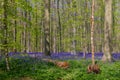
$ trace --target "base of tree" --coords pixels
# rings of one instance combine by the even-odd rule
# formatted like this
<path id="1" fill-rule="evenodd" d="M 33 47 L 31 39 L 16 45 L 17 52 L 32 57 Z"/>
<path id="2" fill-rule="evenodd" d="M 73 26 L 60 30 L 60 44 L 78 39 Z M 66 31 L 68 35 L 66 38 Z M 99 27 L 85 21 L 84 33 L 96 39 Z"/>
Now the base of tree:
<path id="1" fill-rule="evenodd" d="M 115 61 L 111 56 L 110 58 L 104 55 L 103 54 L 102 60 L 101 58 L 102 62 L 115 62 Z"/>

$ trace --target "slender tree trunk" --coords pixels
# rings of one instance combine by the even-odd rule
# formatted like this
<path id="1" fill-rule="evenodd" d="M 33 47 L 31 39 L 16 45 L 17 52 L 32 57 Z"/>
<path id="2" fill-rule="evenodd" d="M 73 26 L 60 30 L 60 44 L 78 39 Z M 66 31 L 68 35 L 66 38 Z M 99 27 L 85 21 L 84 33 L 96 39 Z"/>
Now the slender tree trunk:
<path id="1" fill-rule="evenodd" d="M 52 43 L 53 41 L 52 48 L 53 53 L 56 53 L 57 51 L 56 41 L 57 42 L 56 38 L 57 40 L 56 35 L 57 31 L 55 30 L 57 30 L 56 25 L 56 16 L 54 14 L 56 13 L 56 7 L 52 9 L 54 9 L 52 14 L 54 15 L 53 18 L 52 17 L 53 30 L 52 34 L 53 38 L 53 39 Z M 53 3 L 55 6 L 56 2 L 55 1 L 57 0 L 54 0 Z"/>
<path id="2" fill-rule="evenodd" d="M 37 51 L 38 43 L 38 29 L 37 31 L 38 27 L 37 28 L 38 24 L 38 18 L 37 17 L 38 13 L 37 6 L 36 7 L 36 12 L 35 23 L 36 23 L 35 32 L 36 33 L 35 36 L 35 51 Z M 37 4 L 37 3 L 36 2 L 36 4 Z"/>
<path id="3" fill-rule="evenodd" d="M 104 54 L 102 58 L 102 61 L 106 62 L 107 61 L 111 62 L 112 60 L 111 52 L 112 48 L 111 49 L 112 45 L 111 47 L 112 35 L 111 37 L 112 33 L 112 0 L 105 0 L 105 17 L 104 30 Z"/>
<path id="4" fill-rule="evenodd" d="M 31 52 L 31 33 L 30 35 L 31 29 L 31 24 L 29 23 L 28 36 L 27 44 L 28 50 L 28 52 Z M 31 13 L 29 11 L 28 18 L 29 22 L 31 22 Z"/>
<path id="5" fill-rule="evenodd" d="M 26 54 L 27 50 L 27 22 L 24 22 L 24 51 Z M 24 15 L 24 16 L 27 20 L 27 12 L 25 10 Z"/>
<path id="6" fill-rule="evenodd" d="M 15 18 L 14 23 L 14 42 L 16 45 L 17 38 L 17 20 Z M 13 7 L 14 7 L 14 8 L 15 17 L 16 15 L 17 17 L 17 12 L 16 7 L 15 7 L 14 6 L 15 6 L 18 6 L 14 4 L 16 4 L 15 1 L 16 0 L 13 0 L 13 5 L 14 5 Z M 15 44 L 14 48 L 14 52 L 17 52 L 16 46 Z"/>
<path id="7" fill-rule="evenodd" d="M 44 45 L 45 43 L 44 51 L 45 55 L 49 55 L 47 56 L 51 55 L 50 48 L 50 8 L 49 10 L 50 6 L 50 0 L 46 0 L 44 1 L 45 5 L 45 9 L 44 22 L 44 36 L 45 40 Z"/>
<path id="8" fill-rule="evenodd" d="M 60 0 L 58 0 L 57 3 L 57 8 L 58 20 L 59 32 L 59 45 L 60 51 L 59 52 L 63 51 L 62 50 L 62 39 L 61 26 L 61 21 L 59 8 L 59 4 Z"/>
<path id="9" fill-rule="evenodd" d="M 8 14 L 7 10 L 8 6 L 8 0 L 4 0 L 4 26 L 3 31 L 4 29 L 4 35 L 3 33 L 4 37 L 4 44 L 3 42 L 4 48 L 5 58 L 7 71 L 10 71 L 9 61 L 8 50 L 8 39 L 7 41 L 8 37 L 8 25 L 7 25 L 8 23 L 7 18 L 8 18 Z"/>
<path id="10" fill-rule="evenodd" d="M 91 19 L 92 23 L 91 28 L 91 47 L 92 51 L 91 49 L 92 53 L 92 64 L 94 65 L 95 64 L 94 51 L 94 9 L 95 5 L 94 2 L 96 1 L 92 0 L 92 14 Z"/>
<path id="11" fill-rule="evenodd" d="M 14 28 L 15 26 L 14 33 L 14 41 L 16 45 L 16 38 L 17 40 L 16 36 L 17 38 L 17 21 L 15 19 L 14 24 Z M 15 52 L 17 52 L 16 46 L 15 44 L 14 51 Z"/>
<path id="12" fill-rule="evenodd" d="M 73 26 L 73 34 L 72 47 L 73 49 L 72 54 L 74 54 L 75 56 L 76 52 L 76 38 L 75 40 L 76 34 L 76 28 L 77 27 Z M 74 25 L 76 24 L 74 23 L 73 23 Z"/>
<path id="13" fill-rule="evenodd" d="M 88 1 L 86 0 L 84 2 L 85 7 L 84 10 L 84 21 L 85 19 L 84 24 L 84 29 L 83 38 L 85 43 L 83 45 L 83 57 L 85 60 L 86 56 L 87 51 L 88 53 L 87 49 L 88 45 L 87 47 L 88 41 L 89 40 L 88 37 L 89 28 L 87 18 L 89 17 L 87 12 L 86 12 L 88 9 L 88 4 L 87 6 Z"/>
<path id="14" fill-rule="evenodd" d="M 76 7 L 77 9 L 77 5 L 76 1 L 73 0 L 72 3 L 73 16 L 73 20 L 72 27 L 73 25 L 72 30 L 73 28 L 72 32 L 73 34 L 72 43 L 72 54 L 76 55 L 76 20 L 77 22 L 76 16 L 77 12 Z"/>
<path id="15" fill-rule="evenodd" d="M 56 33 L 55 29 L 56 31 L 55 27 L 55 25 L 53 29 L 54 31 L 53 35 L 54 33 L 53 37 L 54 35 L 53 40 L 53 53 L 57 52 L 56 51 Z"/>

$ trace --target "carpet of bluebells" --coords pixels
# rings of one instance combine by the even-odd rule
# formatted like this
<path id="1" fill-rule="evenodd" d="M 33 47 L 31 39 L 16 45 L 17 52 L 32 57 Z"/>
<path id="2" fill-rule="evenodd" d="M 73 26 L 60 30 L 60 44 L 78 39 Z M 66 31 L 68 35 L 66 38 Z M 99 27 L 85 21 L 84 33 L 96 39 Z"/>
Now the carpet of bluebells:
<path id="1" fill-rule="evenodd" d="M 26 55 L 33 58 L 45 58 L 49 57 L 47 58 L 56 59 L 60 59 L 64 60 L 71 59 L 80 59 L 84 58 L 84 54 L 86 54 L 85 58 L 88 59 L 90 59 L 92 55 L 90 54 L 92 53 L 87 53 L 79 52 L 75 54 L 73 54 L 69 52 L 64 52 L 56 53 L 52 53 L 51 56 L 47 57 L 49 56 L 46 57 L 43 53 L 41 52 L 31 52 L 25 53 L 15 52 L 17 53 L 13 52 L 10 52 L 9 55 L 10 57 L 19 58 L 24 57 L 20 55 Z M 115 60 L 119 60 L 120 58 L 120 53 L 113 53 L 112 56 Z M 103 53 L 101 52 L 97 52 L 99 53 L 95 53 L 95 58 L 97 59 L 101 59 L 103 55 Z"/>
<path id="2" fill-rule="evenodd" d="M 100 74 L 95 74 L 93 73 L 89 74 L 88 75 L 86 70 L 88 65 L 91 64 L 91 53 L 86 53 L 86 57 L 84 57 L 84 53 L 83 52 L 79 52 L 75 54 L 70 53 L 70 52 L 52 53 L 52 55 L 50 56 L 45 56 L 43 53 L 39 52 L 27 52 L 29 53 L 10 52 L 9 55 L 10 65 L 11 71 L 7 72 L 5 66 L 5 60 L 3 56 L 1 54 L 0 59 L 0 80 L 120 80 L 120 54 L 118 53 L 113 53 L 112 56 L 116 61 L 111 63 L 104 63 L 99 60 L 103 57 L 103 53 L 99 52 L 100 53 L 95 53 L 95 58 L 98 62 L 102 71 Z M 63 61 L 67 61 L 70 63 L 70 67 L 67 69 L 62 69 L 56 66 L 52 63 L 48 62 L 46 62 L 42 60 L 44 58 L 49 58 L 55 60 L 53 59 Z"/>

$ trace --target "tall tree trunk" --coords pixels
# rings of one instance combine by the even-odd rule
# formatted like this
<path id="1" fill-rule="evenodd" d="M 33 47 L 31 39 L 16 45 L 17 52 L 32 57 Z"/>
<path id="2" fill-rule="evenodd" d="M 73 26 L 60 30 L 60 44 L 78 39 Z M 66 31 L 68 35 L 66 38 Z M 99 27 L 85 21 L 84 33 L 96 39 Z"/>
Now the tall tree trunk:
<path id="1" fill-rule="evenodd" d="M 54 0 L 52 4 L 54 5 L 53 11 L 53 13 L 52 13 L 54 16 L 52 18 L 53 29 L 51 30 L 53 30 L 52 35 L 53 38 L 52 41 L 53 39 L 52 43 L 53 41 L 52 46 L 52 52 L 55 53 L 57 52 L 57 48 L 56 43 L 57 41 L 56 38 L 57 40 L 56 35 L 57 31 L 55 30 L 57 29 L 56 26 L 56 16 L 54 14 L 56 13 L 56 7 L 58 6 L 54 6 L 56 5 L 56 1 L 55 3 L 56 0 Z"/>
<path id="2" fill-rule="evenodd" d="M 31 28 L 31 24 L 32 23 L 29 23 L 28 35 L 27 45 L 28 49 L 28 52 L 31 52 L 31 33 L 30 35 Z M 31 22 L 31 13 L 29 11 L 28 16 L 28 18 L 29 22 Z"/>
<path id="3" fill-rule="evenodd" d="M 94 51 L 94 11 L 95 3 L 94 2 L 96 1 L 92 0 L 92 14 L 91 19 L 92 23 L 91 28 L 91 47 L 92 51 L 91 49 L 92 53 L 92 64 L 94 65 L 95 64 Z"/>
<path id="4" fill-rule="evenodd" d="M 88 28 L 89 30 L 87 18 L 89 17 L 87 12 L 86 12 L 88 8 L 87 2 L 88 4 L 87 0 L 85 0 L 84 3 L 85 7 L 84 8 L 84 21 L 85 19 L 84 23 L 83 34 L 83 40 L 85 43 L 83 45 L 83 57 L 85 60 L 86 56 L 87 51 L 88 53 L 87 49 L 88 39 L 87 40 L 88 36 L 87 38 L 88 35 L 87 35 L 89 31 Z"/>
<path id="5" fill-rule="evenodd" d="M 73 36 L 72 41 L 72 52 L 71 53 L 75 55 L 76 55 L 76 20 L 77 22 L 76 16 L 77 12 L 76 7 L 77 9 L 77 4 L 75 0 L 73 0 L 72 3 L 73 16 L 73 20 L 72 27 L 73 31 L 72 29 Z"/>
<path id="6" fill-rule="evenodd" d="M 24 22 L 24 51 L 26 54 L 27 50 L 27 22 Z M 24 12 L 24 16 L 27 20 L 27 11 Z"/>
<path id="7" fill-rule="evenodd" d="M 112 38 L 111 34 L 112 36 L 112 0 L 105 0 L 105 17 L 104 30 L 104 54 L 102 58 L 102 61 L 107 62 L 105 61 L 110 61 L 111 63 L 112 59 L 111 52 L 112 48 L 110 47 L 112 47 L 111 44 L 112 39 L 111 41 Z"/>
<path id="8" fill-rule="evenodd" d="M 4 29 L 4 35 L 3 33 L 4 37 L 4 44 L 3 42 L 4 48 L 5 58 L 7 71 L 10 71 L 9 61 L 8 50 L 8 39 L 7 41 L 8 37 L 8 24 L 7 26 L 8 22 L 7 20 L 8 16 L 8 10 L 7 12 L 8 4 L 8 0 L 4 0 L 4 26 L 3 31 Z"/>
<path id="9" fill-rule="evenodd" d="M 44 51 L 45 55 L 49 55 L 48 56 L 51 54 L 50 49 L 50 8 L 49 10 L 50 6 L 50 0 L 44 0 L 45 5 L 45 9 L 44 22 L 44 36 L 45 40 L 44 45 L 45 43 Z"/>
<path id="10" fill-rule="evenodd" d="M 38 15 L 37 17 L 38 13 L 38 12 L 37 8 L 38 10 L 37 2 L 36 3 L 35 2 L 36 6 L 35 16 L 36 14 L 35 19 L 35 25 L 36 23 L 35 28 L 35 51 L 39 50 L 38 49 L 38 29 L 37 31 L 38 27 L 37 28 L 38 24 Z"/>
<path id="11" fill-rule="evenodd" d="M 17 22 L 16 17 L 15 17 L 14 24 L 14 42 L 16 45 L 17 37 Z M 15 16 L 16 16 L 17 16 L 17 12 L 16 5 L 17 7 L 15 0 L 12 1 L 14 2 L 12 2 L 14 6 L 13 5 L 14 11 Z M 14 48 L 14 52 L 17 52 L 17 49 L 15 44 Z"/>
<path id="12" fill-rule="evenodd" d="M 59 52 L 63 51 L 62 50 L 62 40 L 61 27 L 61 21 L 59 8 L 59 4 L 60 0 L 58 0 L 57 3 L 57 8 L 58 20 L 59 32 L 59 47 L 60 51 Z"/>
<path id="13" fill-rule="evenodd" d="M 14 24 L 14 28 L 15 26 L 14 31 L 14 41 L 16 45 L 16 41 L 17 37 L 16 39 L 17 35 L 17 21 L 15 19 Z M 17 52 L 16 46 L 15 44 L 14 51 L 15 52 Z"/>

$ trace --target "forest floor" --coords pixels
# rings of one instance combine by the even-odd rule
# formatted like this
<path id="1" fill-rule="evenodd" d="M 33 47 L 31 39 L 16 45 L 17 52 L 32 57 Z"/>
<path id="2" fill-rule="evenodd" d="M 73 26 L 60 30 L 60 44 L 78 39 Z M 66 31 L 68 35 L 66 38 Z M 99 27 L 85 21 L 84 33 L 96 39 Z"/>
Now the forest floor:
<path id="1" fill-rule="evenodd" d="M 61 61 L 67 61 L 70 65 L 71 66 L 67 69 L 63 69 L 58 67 L 52 63 L 43 61 L 42 59 L 38 58 L 32 58 L 28 56 L 17 56 L 16 58 L 10 57 L 10 65 L 11 71 L 7 72 L 5 68 L 5 60 L 4 58 L 0 59 L 0 80 L 119 80 L 120 78 L 120 62 L 118 59 L 116 62 L 108 63 L 103 63 L 99 60 L 97 60 L 99 65 L 102 72 L 99 74 L 93 74 L 95 73 L 88 74 L 87 71 L 87 67 L 90 63 L 91 65 L 91 59 L 70 59 L 64 60 L 58 59 Z"/>

